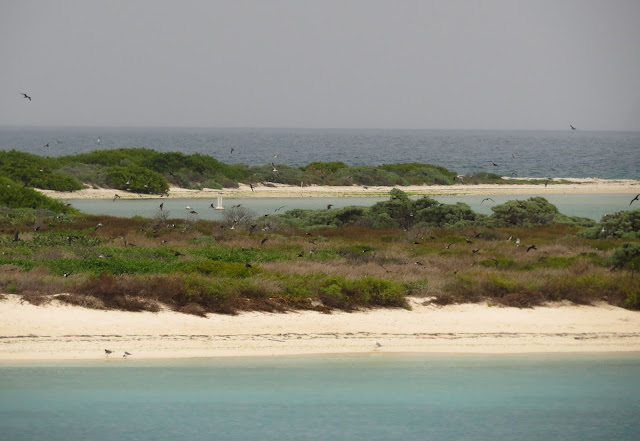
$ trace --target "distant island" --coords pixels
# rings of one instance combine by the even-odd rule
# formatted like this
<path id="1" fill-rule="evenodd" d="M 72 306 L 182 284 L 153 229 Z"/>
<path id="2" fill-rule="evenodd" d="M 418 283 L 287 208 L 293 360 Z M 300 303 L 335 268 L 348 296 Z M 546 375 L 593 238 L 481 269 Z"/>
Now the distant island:
<path id="1" fill-rule="evenodd" d="M 0 152 L 0 174 L 20 185 L 38 189 L 71 192 L 89 188 L 106 188 L 145 195 L 164 195 L 173 187 L 196 190 L 205 189 L 233 189 L 242 184 L 250 186 L 280 184 L 300 187 L 311 186 L 380 186 L 384 187 L 438 185 L 442 186 L 492 184 L 527 185 L 554 185 L 565 181 L 557 179 L 514 179 L 485 171 L 464 175 L 437 165 L 416 163 L 388 164 L 377 166 L 350 166 L 342 162 L 313 162 L 305 166 L 295 167 L 274 163 L 257 166 L 250 166 L 242 164 L 225 164 L 208 155 L 173 152 L 162 153 L 146 148 L 128 148 L 124 149 L 99 150 L 84 154 L 56 157 L 39 156 L 14 150 Z"/>

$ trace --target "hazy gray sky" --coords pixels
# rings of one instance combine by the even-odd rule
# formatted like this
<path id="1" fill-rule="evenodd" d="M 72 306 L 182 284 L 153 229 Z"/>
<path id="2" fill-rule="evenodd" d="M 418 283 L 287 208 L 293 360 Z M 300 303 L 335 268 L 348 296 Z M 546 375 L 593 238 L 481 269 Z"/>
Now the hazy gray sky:
<path id="1" fill-rule="evenodd" d="M 0 125 L 282 127 L 506 129 L 567 129 L 570 123 L 584 130 L 640 130 L 640 0 L 555 0 L 409 1 L 343 0 L 195 1 L 140 0 L 114 1 L 72 0 L 60 1 L 0 0 Z M 33 101 L 22 98 L 21 92 L 29 93 Z"/>

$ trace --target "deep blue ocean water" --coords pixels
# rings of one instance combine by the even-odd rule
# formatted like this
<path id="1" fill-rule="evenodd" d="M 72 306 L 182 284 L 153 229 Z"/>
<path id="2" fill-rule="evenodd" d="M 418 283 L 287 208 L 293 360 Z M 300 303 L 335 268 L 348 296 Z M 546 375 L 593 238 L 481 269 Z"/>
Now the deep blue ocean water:
<path id="1" fill-rule="evenodd" d="M 418 355 L 379 355 L 212 359 L 166 361 L 106 360 L 101 362 L 37 363 L 0 363 L 0 438 L 8 440 L 98 440 L 243 440 L 391 440 L 590 441 L 630 441 L 640 439 L 640 354 Z"/>
<path id="2" fill-rule="evenodd" d="M 509 176 L 513 173 L 525 177 L 587 177 L 640 179 L 640 132 L 582 131 L 512 131 L 438 130 L 326 129 L 128 128 L 57 128 L 0 127 L 0 150 L 17 150 L 41 155 L 56 156 L 83 153 L 99 149 L 145 147 L 159 151 L 179 151 L 187 154 L 198 153 L 210 155 L 223 162 L 262 165 L 272 162 L 298 167 L 316 161 L 342 161 L 350 165 L 373 165 L 416 162 L 440 165 L 460 173 L 487 171 Z"/>

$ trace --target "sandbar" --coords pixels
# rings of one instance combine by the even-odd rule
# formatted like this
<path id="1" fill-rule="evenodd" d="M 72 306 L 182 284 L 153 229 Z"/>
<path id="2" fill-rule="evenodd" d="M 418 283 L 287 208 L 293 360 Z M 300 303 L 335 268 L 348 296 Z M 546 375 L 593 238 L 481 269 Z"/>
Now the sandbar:
<path id="1" fill-rule="evenodd" d="M 247 184 L 241 184 L 236 188 L 194 190 L 175 187 L 170 187 L 168 198 L 203 198 L 214 199 L 220 195 L 226 198 L 252 198 L 323 197 L 375 197 L 386 196 L 393 188 L 397 188 L 411 195 L 434 196 L 457 195 L 540 194 L 640 194 L 640 181 L 627 179 L 569 178 L 556 178 L 546 186 L 542 184 L 518 184 L 517 182 L 529 178 L 505 178 L 509 183 L 501 184 L 457 185 L 420 185 L 391 187 L 379 186 L 328 186 L 314 185 L 296 186 L 273 183 L 255 184 L 253 190 Z M 42 193 L 53 198 L 62 200 L 83 199 L 112 199 L 116 193 L 123 199 L 160 198 L 160 195 L 146 195 L 105 188 L 86 188 L 75 192 L 61 192 L 49 190 L 38 190 Z"/>
<path id="2" fill-rule="evenodd" d="M 0 362 L 16 361 L 93 360 L 106 359 L 105 348 L 114 351 L 108 359 L 123 360 L 122 353 L 128 350 L 135 359 L 157 359 L 244 356 L 271 356 L 359 353 L 526 353 L 640 352 L 640 312 L 627 310 L 602 303 L 594 306 L 578 306 L 566 303 L 528 309 L 489 306 L 485 303 L 456 305 L 440 307 L 423 298 L 409 298 L 411 309 L 372 309 L 353 313 L 339 312 L 328 314 L 311 311 L 280 313 L 246 312 L 234 316 L 214 314 L 202 317 L 167 311 L 155 313 L 96 310 L 73 306 L 54 300 L 44 305 L 37 306 L 24 302 L 18 295 L 5 294 L 0 301 Z"/>

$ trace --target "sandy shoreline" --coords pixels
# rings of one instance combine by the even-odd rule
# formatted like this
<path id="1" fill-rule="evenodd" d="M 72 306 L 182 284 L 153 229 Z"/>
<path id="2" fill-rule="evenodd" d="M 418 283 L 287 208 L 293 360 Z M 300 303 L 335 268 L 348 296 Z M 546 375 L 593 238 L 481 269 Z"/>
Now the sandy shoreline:
<path id="1" fill-rule="evenodd" d="M 500 353 L 557 352 L 640 352 L 640 313 L 606 305 L 590 306 L 560 305 L 530 309 L 489 307 L 485 304 L 440 307 L 424 304 L 424 299 L 411 299 L 412 310 L 379 309 L 355 313 L 336 313 L 328 315 L 315 312 L 294 312 L 285 314 L 245 313 L 236 316 L 210 315 L 205 318 L 171 312 L 143 313 L 83 309 L 54 301 L 44 306 L 36 306 L 22 302 L 17 295 L 5 295 L 0 302 L 0 361 L 53 360 L 97 360 L 105 358 L 104 349 L 114 350 L 111 358 L 121 359 L 122 351 L 128 351 L 137 359 L 242 356 L 268 356 L 380 352 L 385 353 Z M 375 348 L 374 339 L 383 345 Z"/>
<path id="2" fill-rule="evenodd" d="M 487 195 L 510 194 L 607 194 L 623 193 L 634 194 L 640 193 L 640 180 L 608 180 L 593 178 L 562 178 L 555 181 L 563 180 L 572 182 L 567 184 L 532 185 L 528 184 L 501 184 L 465 185 L 458 184 L 450 186 L 400 186 L 396 187 L 411 195 L 441 196 L 446 195 Z M 214 199 L 219 195 L 232 198 L 297 197 L 365 197 L 386 196 L 393 187 L 371 186 L 306 186 L 302 187 L 279 184 L 255 185 L 253 192 L 248 185 L 241 184 L 239 188 L 218 190 L 214 189 L 192 190 L 174 187 L 170 189 L 169 198 L 205 198 Z M 48 190 L 38 190 L 51 198 L 66 200 L 75 199 L 112 199 L 116 193 L 122 198 L 159 198 L 159 195 L 141 195 L 118 190 L 88 188 L 74 192 L 59 192 Z"/>

